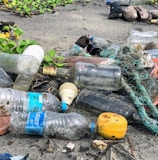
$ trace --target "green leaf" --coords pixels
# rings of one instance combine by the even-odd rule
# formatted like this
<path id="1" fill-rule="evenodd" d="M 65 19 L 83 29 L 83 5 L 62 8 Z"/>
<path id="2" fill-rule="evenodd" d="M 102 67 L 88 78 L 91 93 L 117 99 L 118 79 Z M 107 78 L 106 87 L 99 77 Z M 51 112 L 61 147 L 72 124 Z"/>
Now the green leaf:
<path id="1" fill-rule="evenodd" d="M 50 50 L 48 53 L 52 58 L 56 55 L 56 54 L 55 50 Z"/>
<path id="2" fill-rule="evenodd" d="M 11 48 L 15 47 L 16 45 L 17 44 L 13 41 L 11 41 L 8 43 L 8 47 Z"/>

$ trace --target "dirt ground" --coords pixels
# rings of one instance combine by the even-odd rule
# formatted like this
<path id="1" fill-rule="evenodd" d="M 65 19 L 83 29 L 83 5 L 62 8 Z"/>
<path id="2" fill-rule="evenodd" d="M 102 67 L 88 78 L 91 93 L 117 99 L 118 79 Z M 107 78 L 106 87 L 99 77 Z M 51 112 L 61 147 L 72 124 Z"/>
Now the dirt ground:
<path id="1" fill-rule="evenodd" d="M 47 13 L 40 15 L 35 15 L 31 18 L 23 18 L 6 12 L 0 11 L 0 20 L 5 21 L 14 21 L 18 26 L 24 30 L 24 33 L 21 39 L 30 39 L 38 41 L 45 51 L 52 49 L 54 49 L 58 52 L 68 49 L 70 45 L 74 43 L 81 35 L 89 34 L 111 40 L 115 43 L 122 44 L 126 44 L 126 38 L 130 30 L 139 28 L 145 31 L 151 30 L 154 31 L 158 31 L 157 25 L 152 25 L 142 22 L 127 22 L 121 19 L 109 20 L 107 17 L 109 13 L 109 8 L 103 0 L 95 0 L 90 3 L 85 3 L 77 2 L 72 5 L 68 5 L 63 7 L 58 7 L 55 9 L 56 13 Z M 14 135 L 9 133 L 0 137 L 0 153 L 8 152 L 14 155 L 24 155 L 29 153 L 29 160 L 68 160 L 135 160 L 157 160 L 158 154 L 158 137 L 141 125 L 129 125 L 127 134 L 122 143 L 119 143 L 112 146 L 110 156 L 105 156 L 105 153 L 92 147 L 92 141 L 96 139 L 101 139 L 101 137 L 95 135 L 90 137 L 88 136 L 80 140 L 76 141 L 63 140 L 54 138 L 22 135 Z M 78 112 L 95 121 L 98 118 L 89 113 L 79 110 Z M 64 152 L 65 146 L 70 142 L 75 145 L 74 151 L 68 151 Z M 152 6 L 143 6 L 149 9 L 156 9 Z M 141 5 L 142 1 L 138 1 L 137 5 Z M 133 4 L 137 2 L 136 1 L 132 1 Z"/>

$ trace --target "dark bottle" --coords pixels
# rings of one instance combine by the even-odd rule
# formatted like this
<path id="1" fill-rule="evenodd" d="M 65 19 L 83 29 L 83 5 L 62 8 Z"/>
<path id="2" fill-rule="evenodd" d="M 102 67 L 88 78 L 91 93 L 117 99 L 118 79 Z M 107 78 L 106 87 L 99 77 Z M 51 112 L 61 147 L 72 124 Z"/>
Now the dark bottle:
<path id="1" fill-rule="evenodd" d="M 140 122 L 140 120 L 137 112 L 135 108 L 129 103 L 124 100 L 119 99 L 115 97 L 111 96 L 111 94 L 107 95 L 107 96 L 101 92 L 84 89 L 78 94 L 78 95 L 75 102 L 75 106 L 76 108 L 80 108 L 90 112 L 96 115 L 98 115 L 103 112 L 111 112 L 119 114 L 123 116 L 127 119 L 129 123 L 136 123 Z"/>
<path id="2" fill-rule="evenodd" d="M 84 35 L 82 36 L 74 43 L 83 48 L 84 48 L 88 45 L 90 40 L 89 41 L 89 36 L 88 35 Z"/>

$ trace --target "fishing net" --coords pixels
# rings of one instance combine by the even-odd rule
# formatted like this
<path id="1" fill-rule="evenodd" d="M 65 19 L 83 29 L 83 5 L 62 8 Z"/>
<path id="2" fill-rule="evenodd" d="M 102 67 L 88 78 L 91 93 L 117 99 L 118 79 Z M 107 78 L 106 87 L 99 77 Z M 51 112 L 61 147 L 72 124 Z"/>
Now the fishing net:
<path id="1" fill-rule="evenodd" d="M 130 97 L 134 105 L 137 110 L 140 117 L 143 123 L 143 125 L 153 132 L 157 134 L 158 132 L 158 110 L 154 104 L 153 103 L 151 99 L 155 93 L 153 91 L 155 90 L 156 86 L 156 80 L 152 77 L 150 76 L 149 71 L 150 71 L 147 67 L 151 68 L 153 64 L 151 61 L 151 58 L 149 58 L 149 55 L 141 51 L 142 52 L 137 52 L 133 50 L 129 47 L 124 45 L 118 54 L 114 53 L 114 51 L 105 49 L 100 53 L 100 56 L 105 57 L 111 58 L 115 60 L 116 64 L 120 66 L 121 67 L 122 75 L 121 81 L 122 87 L 128 94 Z"/>

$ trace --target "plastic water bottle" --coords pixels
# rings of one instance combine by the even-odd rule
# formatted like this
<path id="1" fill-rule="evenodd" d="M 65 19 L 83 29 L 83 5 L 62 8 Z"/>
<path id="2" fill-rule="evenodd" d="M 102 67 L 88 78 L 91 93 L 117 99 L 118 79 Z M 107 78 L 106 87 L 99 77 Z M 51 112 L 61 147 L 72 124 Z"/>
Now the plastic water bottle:
<path id="1" fill-rule="evenodd" d="M 90 35 L 89 37 L 90 41 L 90 42 L 94 42 L 95 43 L 101 47 L 103 48 L 107 48 L 108 44 L 109 46 L 109 41 L 103 38 Z"/>
<path id="2" fill-rule="evenodd" d="M 139 37 L 135 36 L 137 37 L 133 36 L 129 36 L 127 39 L 127 45 L 133 46 L 136 45 L 140 44 L 144 46 L 148 43 L 151 42 L 158 41 L 158 38 L 156 37 Z"/>
<path id="3" fill-rule="evenodd" d="M 33 81 L 35 75 L 29 75 L 22 74 L 18 75 L 13 85 L 13 88 L 18 90 L 27 91 L 28 91 Z M 31 45 L 27 47 L 22 54 L 23 55 L 27 55 L 35 57 L 39 62 L 38 66 L 37 67 L 39 68 L 44 58 L 44 51 L 42 47 L 38 45 Z"/>
<path id="4" fill-rule="evenodd" d="M 78 86 L 76 87 L 83 88 L 81 87 L 92 89 L 109 90 L 116 91 L 120 89 L 121 87 L 121 69 L 119 66 L 113 65 L 98 65 L 90 63 L 77 62 L 74 66 L 69 69 L 67 68 L 57 68 L 51 67 L 53 68 L 47 67 L 43 67 L 43 74 L 54 76 L 67 77 L 73 82 Z"/>
<path id="5" fill-rule="evenodd" d="M 34 112 L 26 113 L 14 112 L 11 114 L 10 121 L 10 131 L 14 133 L 21 134 L 39 135 L 42 136 L 52 136 L 57 138 L 75 140 L 82 138 L 88 130 L 89 126 L 88 122 L 83 116 L 79 114 L 74 112 L 68 113 L 59 113 L 48 111 L 44 111 L 46 112 Z"/>
<path id="6" fill-rule="evenodd" d="M 0 53 L 0 67 L 2 68 L 7 72 L 19 74 L 32 75 L 34 75 L 38 70 L 39 62 L 35 57 L 28 55 L 11 54 L 5 53 Z"/>
<path id="7" fill-rule="evenodd" d="M 0 112 L 4 114 L 9 114 L 13 112 L 11 111 L 27 112 L 51 110 L 54 111 L 60 111 L 60 102 L 57 97 L 49 93 L 42 93 L 28 92 L 16 90 L 9 88 L 0 88 Z"/>
<path id="8" fill-rule="evenodd" d="M 76 44 L 73 44 L 70 48 L 69 50 L 66 50 L 60 53 L 61 56 L 68 57 L 73 56 L 84 55 L 85 54 L 85 50 L 84 52 L 83 48 Z"/>
<path id="9" fill-rule="evenodd" d="M 158 32 L 154 31 L 142 31 L 136 30 L 132 30 L 129 32 L 130 36 L 139 37 L 146 37 L 148 38 L 153 37 L 158 38 Z"/>

